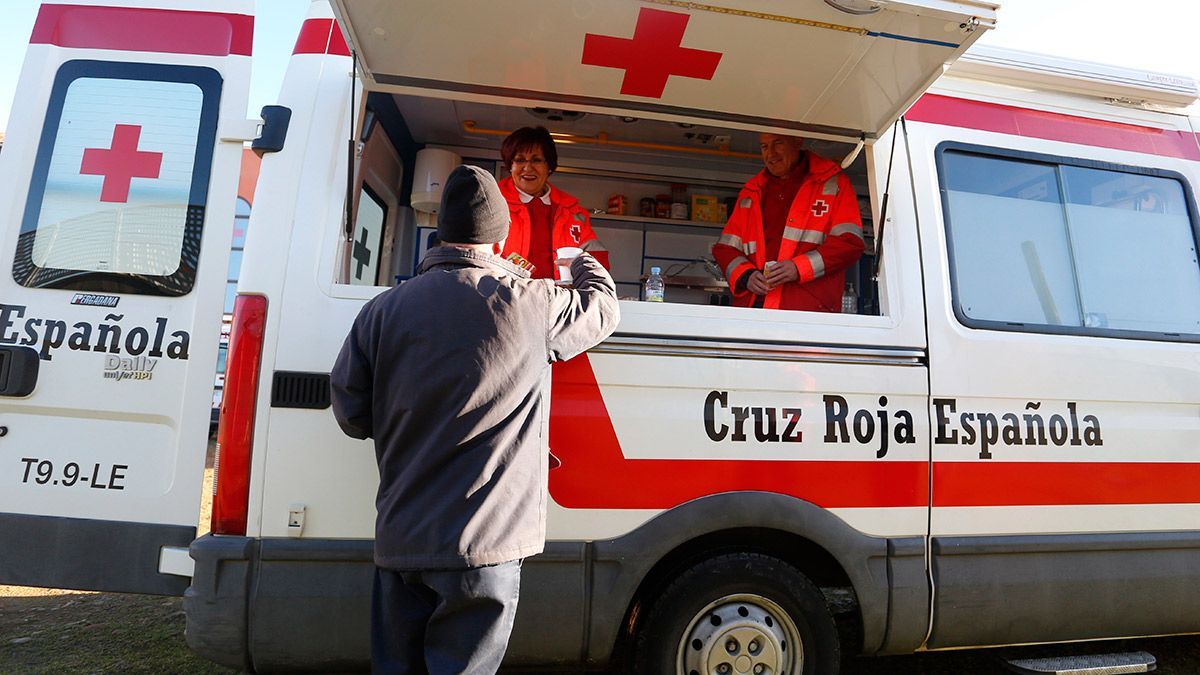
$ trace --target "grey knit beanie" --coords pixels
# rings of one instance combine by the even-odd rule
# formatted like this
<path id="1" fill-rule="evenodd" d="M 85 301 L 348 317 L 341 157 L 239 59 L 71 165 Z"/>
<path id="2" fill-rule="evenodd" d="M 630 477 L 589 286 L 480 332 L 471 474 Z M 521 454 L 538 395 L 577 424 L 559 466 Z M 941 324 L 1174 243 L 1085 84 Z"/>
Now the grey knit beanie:
<path id="1" fill-rule="evenodd" d="M 459 165 L 452 171 L 444 186 L 437 218 L 438 237 L 442 242 L 462 244 L 486 244 L 500 242 L 508 236 L 510 218 L 509 207 L 494 177 L 489 173 L 475 166 Z"/>

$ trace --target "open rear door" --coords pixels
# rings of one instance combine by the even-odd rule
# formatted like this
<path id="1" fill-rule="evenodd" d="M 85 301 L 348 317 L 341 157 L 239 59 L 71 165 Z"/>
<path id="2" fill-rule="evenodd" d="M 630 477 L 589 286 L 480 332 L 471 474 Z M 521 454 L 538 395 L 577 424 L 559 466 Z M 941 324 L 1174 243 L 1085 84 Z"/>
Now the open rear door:
<path id="1" fill-rule="evenodd" d="M 761 128 L 779 128 L 807 135 L 872 140 L 889 127 L 995 20 L 996 3 L 974 0 L 732 0 L 710 4 L 661 0 L 607 0 L 603 2 L 542 2 L 538 0 L 481 3 L 474 0 L 332 0 L 339 19 L 373 89 L 524 103 L 675 119 L 682 118 Z"/>
<path id="2" fill-rule="evenodd" d="M 70 4 L 42 4 L 20 77 L 0 166 L 1 259 L 9 272 L 0 275 L 0 583 L 134 592 L 181 593 L 190 581 L 186 548 L 195 536 L 231 234 L 248 91 L 253 25 L 253 0 L 182 1 L 178 0 L 75 0 Z"/>

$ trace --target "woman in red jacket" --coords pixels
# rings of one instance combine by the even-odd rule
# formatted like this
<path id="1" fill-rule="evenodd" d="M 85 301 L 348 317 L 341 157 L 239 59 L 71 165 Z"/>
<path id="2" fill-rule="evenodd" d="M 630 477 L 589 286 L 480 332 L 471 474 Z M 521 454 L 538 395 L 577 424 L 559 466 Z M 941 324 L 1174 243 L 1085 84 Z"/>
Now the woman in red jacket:
<path id="1" fill-rule="evenodd" d="M 549 132 L 541 126 L 520 128 L 506 137 L 501 146 L 502 161 L 511 175 L 499 182 L 499 186 L 509 205 L 511 222 L 502 257 L 517 253 L 533 264 L 532 278 L 553 278 L 555 274 L 554 263 L 556 250 L 565 247 L 579 247 L 594 256 L 605 268 L 609 268 L 608 251 L 599 241 L 591 227 L 587 212 L 574 197 L 550 185 L 547 178 L 557 169 L 557 154 L 555 144 Z"/>

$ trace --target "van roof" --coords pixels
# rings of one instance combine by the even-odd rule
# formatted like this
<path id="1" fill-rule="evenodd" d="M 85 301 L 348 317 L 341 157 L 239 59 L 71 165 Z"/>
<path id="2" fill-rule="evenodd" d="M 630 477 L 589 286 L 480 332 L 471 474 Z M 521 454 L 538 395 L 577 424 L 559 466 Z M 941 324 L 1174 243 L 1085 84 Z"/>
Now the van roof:
<path id="1" fill-rule="evenodd" d="M 1175 108 L 1183 108 L 1200 101 L 1200 90 L 1192 77 L 1097 63 L 1023 51 L 980 45 L 974 45 L 947 72 L 952 77 L 981 80 L 1048 91 L 1065 92 L 1107 99 Z"/>

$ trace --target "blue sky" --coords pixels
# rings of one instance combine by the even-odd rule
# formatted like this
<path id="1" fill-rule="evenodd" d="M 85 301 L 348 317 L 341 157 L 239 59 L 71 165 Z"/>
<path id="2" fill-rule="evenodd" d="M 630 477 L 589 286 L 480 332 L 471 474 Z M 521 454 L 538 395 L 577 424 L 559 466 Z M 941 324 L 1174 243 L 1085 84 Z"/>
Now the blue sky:
<path id="1" fill-rule="evenodd" d="M 249 110 L 257 111 L 274 100 L 277 95 L 299 28 L 309 8 L 309 0 L 257 0 Z M 39 0 L 0 0 L 5 12 L 5 18 L 0 23 L 0 132 L 8 128 L 7 122 L 21 63 L 37 13 Z M 202 7 L 205 1 L 197 0 L 197 6 Z"/>
<path id="2" fill-rule="evenodd" d="M 1187 75 L 1200 80 L 1200 49 L 1196 45 L 1196 33 L 1200 26 L 1200 1 L 1185 0 L 1001 0 L 999 27 L 982 38 L 983 43 L 1162 72 Z M 256 111 L 275 99 L 296 35 L 309 6 L 309 0 L 258 0 L 249 110 Z M 8 116 L 21 62 L 38 7 L 37 0 L 1 0 L 6 14 L 0 25 L 0 132 L 8 128 Z"/>

